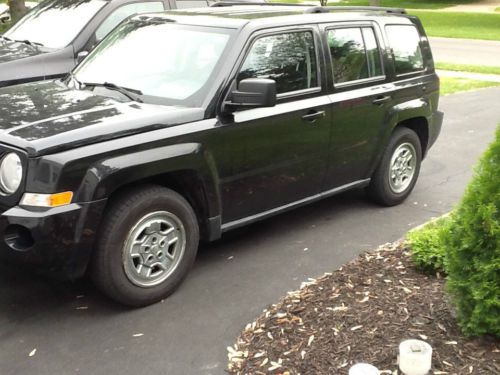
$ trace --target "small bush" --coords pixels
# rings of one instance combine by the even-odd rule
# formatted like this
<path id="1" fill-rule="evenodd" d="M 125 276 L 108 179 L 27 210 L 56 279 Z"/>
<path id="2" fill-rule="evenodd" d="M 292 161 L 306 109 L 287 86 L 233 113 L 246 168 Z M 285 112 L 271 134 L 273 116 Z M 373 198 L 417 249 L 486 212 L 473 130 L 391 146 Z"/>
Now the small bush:
<path id="1" fill-rule="evenodd" d="M 492 334 L 500 337 L 500 126 L 496 132 L 496 138 L 481 159 L 475 170 L 475 174 L 460 204 L 452 214 L 451 222 L 446 231 L 442 231 L 442 240 L 446 250 L 447 289 L 457 310 L 458 321 L 464 333 L 468 335 Z"/>
<path id="2" fill-rule="evenodd" d="M 432 222 L 417 230 L 410 231 L 407 236 L 408 245 L 410 246 L 412 254 L 412 258 L 417 268 L 425 272 L 432 273 L 442 272 L 446 269 L 445 265 L 446 249 L 443 243 L 443 232 L 446 231 L 450 221 L 448 217 L 445 217 Z"/>

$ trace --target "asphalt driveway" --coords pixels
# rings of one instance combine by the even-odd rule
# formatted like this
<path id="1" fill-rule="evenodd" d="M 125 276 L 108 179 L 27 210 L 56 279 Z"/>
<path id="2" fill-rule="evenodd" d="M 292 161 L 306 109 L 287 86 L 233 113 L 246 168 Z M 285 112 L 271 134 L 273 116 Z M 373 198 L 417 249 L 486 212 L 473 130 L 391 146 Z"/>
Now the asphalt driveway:
<path id="1" fill-rule="evenodd" d="M 500 66 L 500 62 L 498 58 L 500 55 L 500 41 L 479 40 L 469 39 L 430 37 L 429 40 L 431 45 L 434 58 L 436 62 L 444 62 L 460 64 L 465 64 L 491 66 Z"/>
<path id="2" fill-rule="evenodd" d="M 420 179 L 413 194 L 403 205 L 391 208 L 382 208 L 367 201 L 361 192 L 352 192 L 328 199 L 227 234 L 221 241 L 203 247 L 191 275 L 177 293 L 163 303 L 139 310 L 128 310 L 107 301 L 88 282 L 82 281 L 75 284 L 62 284 L 27 274 L 19 269 L 1 265 L 0 270 L 0 375 L 25 374 L 167 374 L 171 375 L 222 374 L 226 363 L 226 350 L 246 323 L 253 320 L 267 304 L 275 301 L 287 291 L 298 288 L 303 280 L 337 268 L 363 251 L 399 238 L 410 228 L 448 211 L 459 199 L 471 175 L 471 167 L 491 140 L 500 117 L 500 87 L 441 98 L 441 108 L 446 112 L 444 129 L 440 138 L 423 165 Z"/>

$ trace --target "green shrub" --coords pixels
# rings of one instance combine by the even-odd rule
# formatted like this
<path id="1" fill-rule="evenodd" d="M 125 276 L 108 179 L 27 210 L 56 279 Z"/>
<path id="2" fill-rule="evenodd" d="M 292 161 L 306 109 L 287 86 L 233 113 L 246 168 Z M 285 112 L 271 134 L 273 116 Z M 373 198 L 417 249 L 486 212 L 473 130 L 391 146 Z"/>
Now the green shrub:
<path id="1" fill-rule="evenodd" d="M 446 255 L 446 249 L 443 243 L 443 232 L 447 230 L 450 220 L 448 216 L 431 222 L 423 227 L 409 232 L 407 236 L 407 242 L 410 248 L 411 248 L 412 258 L 417 268 L 425 272 L 432 273 L 441 272 L 445 271 Z"/>
<path id="2" fill-rule="evenodd" d="M 442 241 L 446 248 L 447 290 L 451 296 L 457 311 L 458 322 L 465 334 L 472 335 L 492 334 L 500 337 L 500 126 L 496 132 L 496 138 L 481 159 L 475 170 L 475 174 L 462 200 L 456 210 L 452 213 L 451 222 L 446 231 L 442 231 Z"/>
<path id="3" fill-rule="evenodd" d="M 0 34 L 6 31 L 10 25 L 10 23 L 0 23 Z"/>

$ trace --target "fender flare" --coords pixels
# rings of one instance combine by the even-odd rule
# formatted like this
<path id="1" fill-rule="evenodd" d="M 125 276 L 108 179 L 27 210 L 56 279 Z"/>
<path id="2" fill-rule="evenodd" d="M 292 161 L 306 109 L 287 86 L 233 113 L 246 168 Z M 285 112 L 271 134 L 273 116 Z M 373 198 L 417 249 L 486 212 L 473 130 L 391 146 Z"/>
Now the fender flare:
<path id="1" fill-rule="evenodd" d="M 89 166 L 85 174 L 74 200 L 82 202 L 93 201 L 107 198 L 118 189 L 142 180 L 146 180 L 173 172 L 186 171 L 194 171 L 200 179 L 203 189 L 206 206 L 207 217 L 215 217 L 220 215 L 221 209 L 219 186 L 219 179 L 215 161 L 210 152 L 198 143 L 184 143 L 158 147 L 117 156 L 113 156 L 96 162 Z"/>
<path id="2" fill-rule="evenodd" d="M 432 109 L 429 101 L 422 98 L 412 100 L 408 101 L 393 106 L 389 112 L 388 121 L 390 125 L 388 129 L 389 131 L 389 136 L 393 132 L 395 127 L 400 123 L 406 120 L 419 117 L 423 117 L 427 119 L 428 122 L 432 115 Z M 386 139 L 388 140 L 388 136 Z"/>
<path id="3" fill-rule="evenodd" d="M 401 122 L 415 118 L 425 118 L 428 124 L 431 118 L 433 112 L 429 101 L 423 98 L 419 98 L 400 103 L 389 109 L 385 122 L 388 126 L 383 127 L 384 131 L 380 135 L 379 147 L 378 148 L 379 152 L 374 159 L 372 164 L 369 169 L 369 176 L 371 176 L 377 167 L 384 152 L 389 142 L 391 135 L 395 129 Z"/>

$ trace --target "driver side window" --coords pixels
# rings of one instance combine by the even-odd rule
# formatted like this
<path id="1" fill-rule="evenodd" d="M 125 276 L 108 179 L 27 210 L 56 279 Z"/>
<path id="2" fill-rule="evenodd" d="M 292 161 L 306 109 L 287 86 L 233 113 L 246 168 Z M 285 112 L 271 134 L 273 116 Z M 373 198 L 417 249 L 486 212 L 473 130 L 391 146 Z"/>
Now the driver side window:
<path id="1" fill-rule="evenodd" d="M 286 93 L 318 87 L 319 85 L 318 80 L 317 61 L 313 35 L 311 31 L 304 32 L 293 32 L 261 37 L 254 42 L 247 56 L 238 76 L 238 82 L 244 79 L 251 78 L 267 78 L 275 80 L 278 94 Z"/>
<path id="2" fill-rule="evenodd" d="M 100 41 L 120 23 L 127 18 L 132 15 L 141 13 L 158 12 L 163 11 L 164 7 L 162 2 L 141 2 L 129 4 L 122 6 L 111 13 L 103 22 L 99 27 L 95 33 L 97 41 Z"/>

